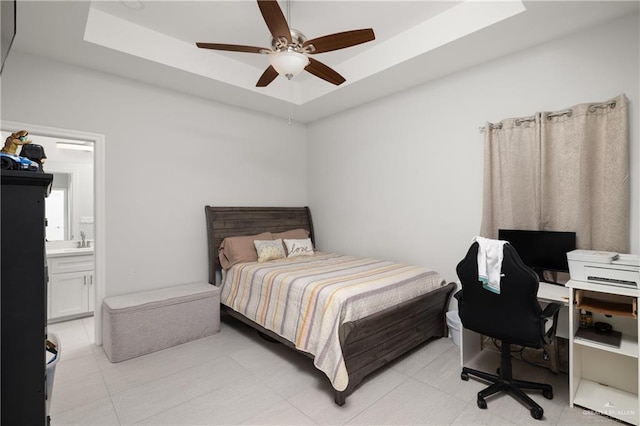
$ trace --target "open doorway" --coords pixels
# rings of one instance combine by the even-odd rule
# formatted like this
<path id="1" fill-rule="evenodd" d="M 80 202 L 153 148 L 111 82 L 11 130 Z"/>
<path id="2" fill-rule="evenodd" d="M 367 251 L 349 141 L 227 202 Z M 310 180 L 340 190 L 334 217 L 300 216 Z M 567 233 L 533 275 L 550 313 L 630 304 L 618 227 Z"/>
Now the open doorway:
<path id="1" fill-rule="evenodd" d="M 29 130 L 29 140 L 44 147 L 47 158 L 43 167 L 45 172 L 54 174 L 54 183 L 51 196 L 45 199 L 48 223 L 46 232 L 48 260 L 71 253 L 85 256 L 77 259 L 92 259 L 81 271 L 72 271 L 55 278 L 50 270 L 48 292 L 48 313 L 50 319 L 69 319 L 94 313 L 95 343 L 101 345 L 101 311 L 93 307 L 100 306 L 105 294 L 104 283 L 104 135 L 32 124 L 3 121 L 1 130 L 3 141 L 12 131 Z M 61 284 L 55 287 L 58 293 L 51 294 L 52 284 Z M 50 252 L 56 254 L 49 259 Z"/>

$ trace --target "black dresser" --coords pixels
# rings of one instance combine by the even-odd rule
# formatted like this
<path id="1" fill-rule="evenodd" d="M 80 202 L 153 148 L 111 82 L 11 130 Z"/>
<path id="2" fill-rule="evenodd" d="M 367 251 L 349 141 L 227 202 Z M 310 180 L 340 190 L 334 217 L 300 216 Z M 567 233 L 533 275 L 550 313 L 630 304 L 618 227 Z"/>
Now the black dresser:
<path id="1" fill-rule="evenodd" d="M 5 425 L 42 425 L 47 423 L 45 404 L 45 372 L 46 310 L 47 285 L 45 249 L 45 198 L 49 193 L 53 176 L 47 173 L 0 170 L 1 192 L 1 235 L 0 327 L 1 401 L 0 424 Z"/>

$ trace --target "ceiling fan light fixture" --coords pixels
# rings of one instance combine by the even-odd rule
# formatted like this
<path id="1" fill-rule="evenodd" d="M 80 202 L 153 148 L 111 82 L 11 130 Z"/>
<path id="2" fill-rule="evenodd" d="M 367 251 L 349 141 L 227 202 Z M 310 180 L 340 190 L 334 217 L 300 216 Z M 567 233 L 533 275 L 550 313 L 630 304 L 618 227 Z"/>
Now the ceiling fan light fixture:
<path id="1" fill-rule="evenodd" d="M 289 80 L 304 70 L 321 79 L 338 86 L 346 81 L 344 77 L 328 66 L 308 55 L 312 55 L 339 50 L 375 40 L 375 35 L 373 29 L 369 28 L 345 31 L 318 37 L 308 40 L 304 34 L 298 30 L 291 28 L 280 7 L 277 0 L 257 0 L 258 6 L 271 35 L 271 49 L 252 46 L 215 43 L 196 43 L 197 47 L 207 49 L 225 51 L 264 54 L 269 54 L 269 65 L 256 83 L 256 87 L 266 87 L 280 75 L 284 76 Z M 289 0 L 287 0 L 287 11 L 289 11 Z"/>
<path id="2" fill-rule="evenodd" d="M 304 69 L 309 63 L 309 59 L 304 54 L 291 50 L 275 51 L 269 55 L 269 60 L 270 64 L 280 75 L 284 76 L 289 80 L 304 70 Z"/>

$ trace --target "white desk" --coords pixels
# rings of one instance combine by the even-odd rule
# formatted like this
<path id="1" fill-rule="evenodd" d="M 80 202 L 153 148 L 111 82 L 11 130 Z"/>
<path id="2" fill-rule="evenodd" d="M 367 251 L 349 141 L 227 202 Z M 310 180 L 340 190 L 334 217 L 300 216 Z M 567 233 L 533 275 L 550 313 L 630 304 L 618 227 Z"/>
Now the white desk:
<path id="1" fill-rule="evenodd" d="M 543 308 L 550 302 L 555 302 L 562 303 L 564 306 L 560 309 L 556 336 L 569 339 L 569 311 L 568 307 L 569 303 L 570 289 L 564 286 L 544 282 L 540 282 L 538 292 L 538 298 Z M 481 335 L 463 327 L 461 329 L 461 365 L 464 366 L 477 356 L 481 351 Z"/>
<path id="2" fill-rule="evenodd" d="M 564 306 L 568 306 L 569 301 L 570 289 L 564 286 L 545 282 L 540 282 L 538 292 L 538 299 L 542 301 L 547 301 L 558 302 L 563 303 Z"/>

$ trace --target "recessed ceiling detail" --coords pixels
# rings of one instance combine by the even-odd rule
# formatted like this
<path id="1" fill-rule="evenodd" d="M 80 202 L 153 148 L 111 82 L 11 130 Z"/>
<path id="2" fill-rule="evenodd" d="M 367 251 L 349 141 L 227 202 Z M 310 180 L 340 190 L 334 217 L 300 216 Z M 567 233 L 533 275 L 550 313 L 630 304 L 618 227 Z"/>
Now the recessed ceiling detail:
<path id="1" fill-rule="evenodd" d="M 466 1 L 451 4 L 448 8 L 439 7 L 437 15 L 427 14 L 427 19 L 388 37 L 381 37 L 374 43 L 357 46 L 352 54 L 334 65 L 336 71 L 344 76 L 347 81 L 339 87 L 312 78 L 287 80 L 279 79 L 267 87 L 255 88 L 255 82 L 264 70 L 255 65 L 234 58 L 226 54 L 198 49 L 194 44 L 184 40 L 174 33 L 175 26 L 168 26 L 161 31 L 159 25 L 136 23 L 137 15 L 143 14 L 146 10 L 130 11 L 129 15 L 121 11 L 116 15 L 99 9 L 100 2 L 91 4 L 85 27 L 84 40 L 88 42 L 247 90 L 297 105 L 301 105 L 371 76 L 525 11 L 522 1 L 483 2 Z M 224 14 L 232 5 L 228 2 L 219 2 L 219 14 Z M 305 6 L 318 7 L 310 2 L 293 2 L 296 9 L 303 10 Z M 366 16 L 366 7 L 357 1 L 357 10 Z M 326 3 L 327 13 L 338 3 Z M 305 23 L 297 21 L 295 27 L 303 27 Z M 383 28 L 380 32 L 376 27 L 376 35 L 386 33 Z M 256 16 L 260 18 L 259 9 L 254 6 Z M 264 39 L 270 35 L 264 27 Z M 256 40 L 254 44 L 263 45 L 262 40 Z M 241 33 L 245 28 L 239 27 L 236 32 Z"/>

